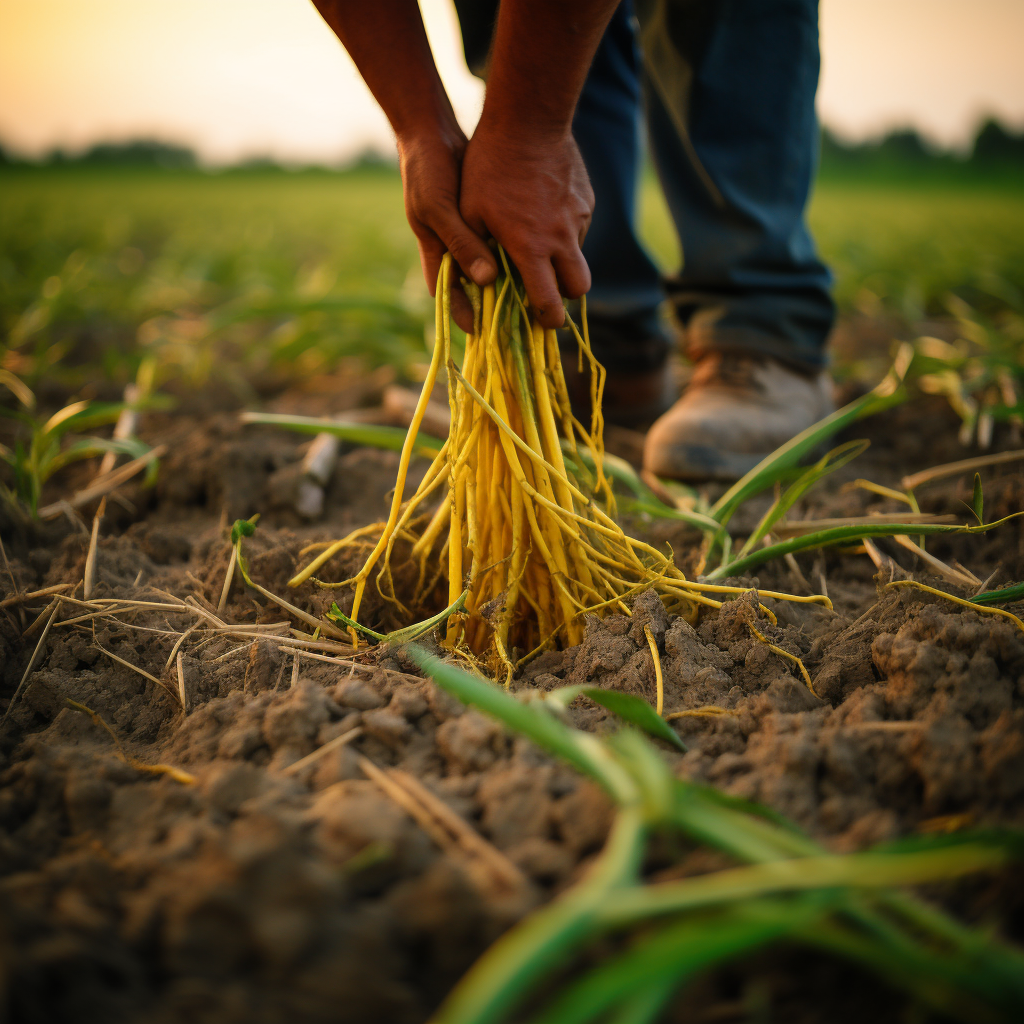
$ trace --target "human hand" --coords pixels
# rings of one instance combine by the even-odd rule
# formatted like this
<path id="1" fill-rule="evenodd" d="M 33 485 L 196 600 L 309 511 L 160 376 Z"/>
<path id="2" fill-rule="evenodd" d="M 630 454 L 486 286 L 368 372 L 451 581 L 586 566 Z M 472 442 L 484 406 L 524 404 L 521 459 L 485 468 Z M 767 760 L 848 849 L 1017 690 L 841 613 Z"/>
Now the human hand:
<path id="1" fill-rule="evenodd" d="M 431 295 L 435 295 L 438 273 L 443 255 L 449 250 L 464 276 L 482 286 L 496 278 L 497 266 L 494 255 L 481 235 L 468 226 L 459 211 L 460 166 L 466 147 L 465 137 L 459 129 L 444 132 L 423 133 L 411 138 L 399 138 L 399 156 L 407 218 L 417 240 L 423 272 Z M 470 302 L 456 281 L 452 284 L 451 316 L 466 333 L 473 330 L 473 312 Z"/>
<path id="2" fill-rule="evenodd" d="M 477 238 L 495 237 L 519 270 L 532 306 L 541 324 L 548 328 L 561 327 L 564 321 L 563 295 L 574 300 L 589 290 L 592 276 L 580 249 L 592 216 L 595 198 L 578 148 L 569 131 L 546 138 L 516 128 L 506 131 L 486 123 L 486 113 L 463 156 L 459 207 L 464 221 Z"/>

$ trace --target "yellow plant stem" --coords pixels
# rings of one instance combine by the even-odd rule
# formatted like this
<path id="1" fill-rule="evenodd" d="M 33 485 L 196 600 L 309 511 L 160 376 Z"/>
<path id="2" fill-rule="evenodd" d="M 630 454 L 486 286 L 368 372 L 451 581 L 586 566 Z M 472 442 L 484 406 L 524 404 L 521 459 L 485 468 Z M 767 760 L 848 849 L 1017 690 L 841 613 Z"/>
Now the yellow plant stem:
<path id="1" fill-rule="evenodd" d="M 750 632 L 770 650 L 774 653 L 796 664 L 800 671 L 806 684 L 808 689 L 814 696 L 818 696 L 815 691 L 808 672 L 801 659 L 780 647 L 771 643 L 751 622 L 747 623 Z"/>
<path id="2" fill-rule="evenodd" d="M 1004 609 L 1000 609 L 985 605 L 980 605 L 917 582 L 913 580 L 900 580 L 888 583 L 885 588 L 900 587 L 907 587 L 941 597 L 946 600 L 982 614 L 990 614 L 1009 619 L 1024 633 L 1024 622 L 1017 616 Z"/>
<path id="3" fill-rule="evenodd" d="M 663 716 L 664 700 L 664 685 L 662 667 L 657 644 L 650 625 L 645 623 L 644 631 L 651 653 L 655 671 L 656 681 L 656 711 L 659 716 Z"/>
<path id="4" fill-rule="evenodd" d="M 385 530 L 355 580 L 356 584 L 350 618 L 357 621 L 366 581 L 378 559 L 385 549 L 398 519 L 403 498 L 405 483 L 417 435 L 430 399 L 444 353 L 444 346 L 441 340 L 444 336 L 445 327 L 442 303 L 437 309 L 436 320 L 437 335 L 431 360 L 419 399 L 401 452 L 393 499 Z M 447 287 L 451 258 L 447 253 L 440 267 L 438 288 Z M 359 640 L 358 632 L 351 627 L 349 631 L 353 646 L 358 646 Z"/>
<path id="5" fill-rule="evenodd" d="M 736 711 L 726 709 L 713 705 L 706 705 L 698 708 L 679 711 L 671 713 L 665 717 L 667 721 L 671 721 L 689 717 L 718 717 L 730 715 L 737 715 Z"/>

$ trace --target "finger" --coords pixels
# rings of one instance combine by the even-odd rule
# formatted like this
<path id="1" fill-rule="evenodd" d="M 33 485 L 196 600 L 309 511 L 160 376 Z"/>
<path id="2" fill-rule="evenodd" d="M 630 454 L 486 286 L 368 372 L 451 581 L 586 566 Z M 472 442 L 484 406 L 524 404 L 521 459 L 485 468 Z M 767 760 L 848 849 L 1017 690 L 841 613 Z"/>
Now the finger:
<path id="1" fill-rule="evenodd" d="M 545 329 L 561 327 L 564 321 L 564 308 L 554 268 L 549 258 L 525 257 L 510 253 L 514 262 L 520 273 L 531 305 L 538 320 Z"/>
<path id="2" fill-rule="evenodd" d="M 413 228 L 419 250 L 420 260 L 427 286 L 431 297 L 435 296 L 438 277 L 441 261 L 445 251 L 444 245 L 434 233 L 421 225 L 415 225 Z"/>
<path id="3" fill-rule="evenodd" d="M 552 261 L 563 296 L 572 299 L 577 299 L 591 289 L 591 275 L 585 259 L 580 251 L 576 251 L 569 254 L 556 254 Z"/>
<path id="4" fill-rule="evenodd" d="M 455 210 L 446 210 L 435 213 L 430 226 L 437 236 L 442 240 L 465 275 L 480 286 L 492 283 L 496 279 L 498 269 L 494 256 L 483 237 L 475 232 L 470 227 Z"/>
<path id="5" fill-rule="evenodd" d="M 474 312 L 471 304 L 461 286 L 452 287 L 450 312 L 452 318 L 461 329 L 468 334 L 472 334 L 474 327 Z"/>
<path id="6" fill-rule="evenodd" d="M 421 263 L 431 296 L 435 297 L 439 268 L 446 248 L 441 240 L 430 230 L 417 225 L 415 232 L 420 253 Z M 465 333 L 471 333 L 474 326 L 474 315 L 472 306 L 460 285 L 453 282 L 451 290 L 451 301 L 450 310 L 452 318 Z"/>

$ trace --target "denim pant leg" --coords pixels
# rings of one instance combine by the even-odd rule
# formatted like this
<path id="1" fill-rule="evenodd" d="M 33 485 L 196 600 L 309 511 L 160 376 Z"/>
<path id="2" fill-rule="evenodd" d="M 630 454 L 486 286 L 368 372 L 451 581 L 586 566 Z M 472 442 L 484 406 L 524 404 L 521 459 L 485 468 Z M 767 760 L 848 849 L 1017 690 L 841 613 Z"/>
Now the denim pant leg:
<path id="1" fill-rule="evenodd" d="M 645 90 L 651 144 L 664 192 L 682 243 L 684 266 L 667 287 L 682 321 L 688 324 L 688 344 L 693 355 L 711 349 L 764 353 L 812 370 L 824 365 L 824 344 L 834 319 L 830 272 L 820 260 L 803 216 L 816 167 L 817 135 L 814 101 L 819 68 L 817 0 L 637 0 L 646 73 Z"/>
<path id="2" fill-rule="evenodd" d="M 595 195 L 595 211 L 582 250 L 592 273 L 592 285 L 587 306 L 594 315 L 618 317 L 653 311 L 665 298 L 658 270 L 637 235 L 636 222 L 637 188 L 642 159 L 640 56 L 630 0 L 622 0 L 599 45 L 587 77 L 573 119 L 573 135 L 581 151 Z"/>

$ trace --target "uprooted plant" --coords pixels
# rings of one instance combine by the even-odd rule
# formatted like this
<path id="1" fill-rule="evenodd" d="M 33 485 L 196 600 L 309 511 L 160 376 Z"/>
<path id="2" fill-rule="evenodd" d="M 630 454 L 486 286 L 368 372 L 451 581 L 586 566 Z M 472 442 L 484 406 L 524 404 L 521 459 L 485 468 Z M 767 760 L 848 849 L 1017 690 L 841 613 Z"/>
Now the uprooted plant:
<path id="1" fill-rule="evenodd" d="M 604 372 L 590 351 L 584 302 L 580 328 L 568 320 L 592 383 L 590 424 L 573 417 L 554 333 L 536 325 L 513 269 L 507 264 L 495 285 L 480 292 L 466 285 L 474 303 L 475 331 L 468 337 L 461 367 L 454 360 L 448 306 L 452 262 L 444 260 L 436 301 L 436 343 L 420 400 L 403 443 L 395 490 L 387 522 L 327 545 L 289 582 L 293 587 L 310 580 L 323 587 L 352 590 L 347 612 L 335 605 L 332 619 L 348 626 L 352 639 L 372 633 L 359 621 L 368 588 L 373 586 L 402 622 L 431 617 L 448 604 L 445 644 L 508 682 L 519 667 L 545 647 L 578 643 L 586 613 L 628 612 L 628 598 L 652 586 L 670 610 L 693 621 L 701 606 L 720 607 L 719 600 L 744 590 L 723 583 L 773 559 L 823 547 L 859 545 L 876 537 L 894 537 L 926 556 L 920 544 L 927 534 L 989 530 L 999 522 L 957 525 L 952 517 L 921 514 L 910 483 L 902 493 L 862 480 L 858 484 L 911 506 L 908 512 L 831 521 L 788 523 L 785 514 L 819 482 L 862 452 L 868 442 L 845 442 L 809 466 L 802 464 L 834 434 L 858 420 L 902 402 L 908 395 L 903 383 L 918 356 L 911 345 L 903 345 L 890 372 L 876 388 L 801 433 L 755 467 L 713 503 L 682 487 L 642 479 L 628 463 L 604 452 L 600 406 Z M 618 508 L 647 517 L 680 520 L 704 536 L 696 566 L 699 581 L 687 579 L 672 556 L 626 534 L 616 519 Z M 246 419 L 314 433 L 322 430 L 353 441 L 398 448 L 396 428 L 248 413 Z M 444 441 L 419 434 L 432 387 L 444 368 L 448 378 L 451 427 Z M 743 503 L 775 486 L 777 499 L 735 553 L 729 523 Z M 337 554 L 361 545 L 371 548 L 356 576 L 328 583 L 317 575 Z M 433 461 L 411 499 L 404 494 L 414 454 L 431 456 Z M 828 602 L 825 597 L 761 592 L 767 597 Z M 929 565 L 959 582 L 959 574 L 931 557 Z M 399 590 L 394 569 L 415 582 Z"/>
<path id="2" fill-rule="evenodd" d="M 591 369 L 591 421 L 587 427 L 572 415 L 555 333 L 535 321 L 515 274 L 502 255 L 504 271 L 495 284 L 472 294 L 476 325 L 468 338 L 461 368 L 453 358 L 449 309 L 451 258 L 443 260 L 437 291 L 437 341 L 423 390 L 404 445 L 388 521 L 358 573 L 350 579 L 322 585 L 353 590 L 349 619 L 357 625 L 367 587 L 373 581 L 381 595 L 406 619 L 427 608 L 440 578 L 445 578 L 449 608 L 468 590 L 464 608 L 449 615 L 445 643 L 509 679 L 521 662 L 554 643 L 572 646 L 582 638 L 584 615 L 614 610 L 628 612 L 627 598 L 652 586 L 672 610 L 693 620 L 700 605 L 720 606 L 707 592 L 739 590 L 689 581 L 669 555 L 626 534 L 615 518 L 616 502 L 604 463 L 601 397 L 605 372 L 593 357 L 588 338 L 584 303 L 581 330 L 569 319 L 580 357 Z M 405 499 L 406 477 L 427 401 L 442 366 L 448 372 L 451 421 L 450 432 L 412 498 Z M 392 573 L 397 541 L 407 541 L 418 578 L 412 593 L 398 594 Z M 351 537 L 323 551 L 291 581 L 293 586 L 311 578 Z M 432 513 L 423 514 L 428 501 L 440 493 L 442 499 Z M 359 626 L 350 626 L 355 643 Z"/>

